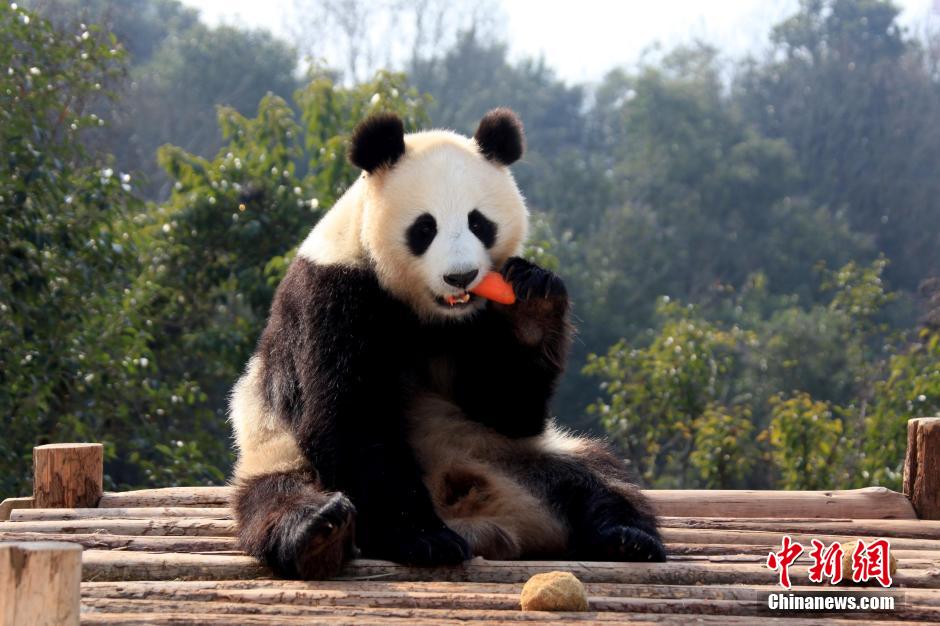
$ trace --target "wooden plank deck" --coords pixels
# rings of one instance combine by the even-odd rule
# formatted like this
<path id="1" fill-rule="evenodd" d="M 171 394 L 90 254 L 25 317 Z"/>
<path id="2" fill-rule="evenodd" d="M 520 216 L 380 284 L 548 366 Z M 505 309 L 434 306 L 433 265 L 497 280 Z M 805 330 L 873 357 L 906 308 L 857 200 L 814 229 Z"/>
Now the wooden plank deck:
<path id="1" fill-rule="evenodd" d="M 668 622 L 753 623 L 754 619 L 800 623 L 883 620 L 940 621 L 940 521 L 917 520 L 905 496 L 881 488 L 839 492 L 777 492 L 755 493 L 711 492 L 648 492 L 660 513 L 670 560 L 661 564 L 562 562 L 494 562 L 476 559 L 460 567 L 414 568 L 381 561 L 358 560 L 350 563 L 336 580 L 309 582 L 279 580 L 257 562 L 238 551 L 225 487 L 149 490 L 103 495 L 98 508 L 34 509 L 21 500 L 0 525 L 0 542 L 49 540 L 82 544 L 81 622 L 91 624 L 411 623 L 446 624 L 477 620 L 489 623 L 554 620 L 608 623 Z M 807 544 L 811 538 L 848 541 L 862 537 L 890 537 L 899 566 L 892 588 L 810 586 L 807 577 L 809 558 L 804 553 L 791 570 L 795 594 L 804 592 L 894 596 L 895 610 L 812 614 L 768 610 L 767 595 L 783 591 L 764 562 L 769 551 L 777 550 L 783 533 Z M 521 585 L 533 574 L 556 570 L 572 571 L 586 586 L 591 610 L 585 613 L 549 614 L 519 611 Z M 740 517 L 680 517 L 694 501 L 714 502 L 723 498 L 740 503 Z M 831 510 L 854 518 L 821 517 Z"/>
<path id="2" fill-rule="evenodd" d="M 87 467 L 74 459 L 48 470 L 64 489 L 41 489 L 32 497 L 6 499 L 0 505 L 0 626 L 41 623 L 90 624 L 436 624 L 547 622 L 595 623 L 774 624 L 940 622 L 940 519 L 933 515 L 940 500 L 932 468 L 940 467 L 940 418 L 912 420 L 915 429 L 935 429 L 909 447 L 907 465 L 918 476 L 905 480 L 905 495 L 879 487 L 844 491 L 646 491 L 659 515 L 669 557 L 666 563 L 629 563 L 473 560 L 456 567 L 415 568 L 377 560 L 353 560 L 333 581 L 283 581 L 238 549 L 227 487 L 175 488 L 88 494 L 102 467 Z M 891 588 L 869 585 L 812 585 L 808 578 L 810 540 L 849 542 L 859 539 L 888 538 L 899 564 Z M 571 572 L 586 585 L 589 612 L 551 613 L 519 610 L 521 586 L 534 574 L 559 570 Z M 770 610 L 767 596 L 778 593 L 894 598 L 894 609 L 817 612 Z M 789 570 L 795 587 L 785 592 L 777 583 L 778 575 L 766 566 L 767 553 L 779 550 L 783 534 L 808 547 Z M 74 567 L 69 579 L 50 556 L 57 546 Z M 47 619 L 46 606 L 62 607 L 64 618 Z M 92 483 L 67 472 L 93 472 Z M 66 446 L 53 449 L 54 457 L 70 455 Z M 77 455 L 96 453 L 93 446 L 74 450 Z M 74 545 L 82 546 L 80 567 Z M 75 583 L 73 589 L 59 582 L 67 578 Z M 27 590 L 19 583 L 27 578 L 32 582 Z M 70 491 L 69 481 L 85 486 Z"/>

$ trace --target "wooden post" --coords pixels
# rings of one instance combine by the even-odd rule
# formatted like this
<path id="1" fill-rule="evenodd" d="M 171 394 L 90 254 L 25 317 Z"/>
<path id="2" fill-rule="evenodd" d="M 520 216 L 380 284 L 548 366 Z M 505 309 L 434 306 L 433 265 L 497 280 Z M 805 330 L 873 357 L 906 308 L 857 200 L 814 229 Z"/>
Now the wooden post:
<path id="1" fill-rule="evenodd" d="M 79 508 L 96 507 L 103 493 L 103 445 L 95 443 L 73 443 L 69 444 L 52 444 L 35 447 L 33 452 L 34 474 L 33 495 L 35 508 Z"/>
<path id="2" fill-rule="evenodd" d="M 910 499 L 919 519 L 940 520 L 940 417 L 911 418 L 908 422 L 908 440 L 903 479 L 903 492 Z"/>
<path id="3" fill-rule="evenodd" d="M 18 543 L 0 543 L 0 626 L 38 625 L 59 626 L 78 626 L 80 619 L 80 587 L 82 568 L 82 549 L 80 545 L 61 542 L 22 542 Z"/>

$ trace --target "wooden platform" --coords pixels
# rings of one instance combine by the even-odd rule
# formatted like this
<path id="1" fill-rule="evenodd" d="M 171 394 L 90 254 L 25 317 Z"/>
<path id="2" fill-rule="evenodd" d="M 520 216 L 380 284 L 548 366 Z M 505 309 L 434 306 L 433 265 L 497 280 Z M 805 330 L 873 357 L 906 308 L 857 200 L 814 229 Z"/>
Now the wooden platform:
<path id="1" fill-rule="evenodd" d="M 578 562 L 495 562 L 476 559 L 458 567 L 414 568 L 387 562 L 362 560 L 350 563 L 336 580 L 310 582 L 277 580 L 268 570 L 237 550 L 226 487 L 156 489 L 98 495 L 96 506 L 52 507 L 31 497 L 5 500 L 0 507 L 0 550 L 14 542 L 66 542 L 82 545 L 80 590 L 74 589 L 75 617 L 47 623 L 119 624 L 425 624 L 537 622 L 754 624 L 758 620 L 791 624 L 919 621 L 940 622 L 940 520 L 919 519 L 917 506 L 905 495 L 881 488 L 820 492 L 647 491 L 659 513 L 670 560 L 657 564 Z M 770 611 L 767 596 L 783 592 L 766 563 L 767 553 L 778 550 L 784 533 L 807 546 L 813 538 L 826 542 L 886 537 L 900 564 L 892 587 L 810 585 L 806 553 L 791 570 L 795 593 L 894 597 L 894 610 L 824 612 Z M 591 611 L 580 613 L 522 612 L 518 606 L 522 585 L 533 573 L 568 570 L 585 583 Z M 0 558 L 0 601 L 11 583 Z M 39 622 L 6 617 L 0 605 L 0 625 Z M 40 610 L 42 602 L 18 600 L 23 611 Z M 17 558 L 15 576 L 27 569 Z"/>
<path id="2" fill-rule="evenodd" d="M 477 620 L 497 623 L 562 618 L 567 621 L 629 622 L 634 621 L 697 621 L 709 623 L 752 623 L 755 616 L 780 618 L 790 623 L 823 617 L 769 611 L 766 596 L 782 591 L 764 562 L 769 551 L 778 550 L 782 533 L 806 544 L 813 538 L 846 541 L 860 537 L 889 537 L 900 564 L 893 589 L 867 588 L 834 589 L 808 586 L 806 556 L 791 570 L 796 590 L 896 596 L 896 610 L 831 614 L 831 618 L 877 620 L 911 619 L 940 621 L 940 521 L 918 520 L 904 495 L 878 488 L 840 492 L 741 493 L 729 492 L 648 492 L 659 509 L 670 558 L 665 564 L 558 562 L 490 562 L 479 559 L 455 568 L 410 568 L 386 562 L 361 560 L 351 563 L 336 581 L 306 582 L 275 580 L 269 571 L 238 551 L 227 500 L 227 488 L 164 489 L 105 494 L 97 508 L 50 509 L 16 508 L 9 510 L 9 521 L 0 522 L 0 541 L 64 541 L 82 544 L 81 620 L 87 624 L 266 623 L 453 623 Z M 519 595 L 523 583 L 534 573 L 556 570 L 571 571 L 586 584 L 592 612 L 560 615 L 519 611 Z M 670 515 L 687 510 L 695 501 L 726 508 L 738 517 L 691 517 Z M 823 517 L 829 510 L 849 515 L 845 518 Z M 29 508 L 30 498 L 8 504 Z M 785 517 L 800 510 L 802 518 Z"/>

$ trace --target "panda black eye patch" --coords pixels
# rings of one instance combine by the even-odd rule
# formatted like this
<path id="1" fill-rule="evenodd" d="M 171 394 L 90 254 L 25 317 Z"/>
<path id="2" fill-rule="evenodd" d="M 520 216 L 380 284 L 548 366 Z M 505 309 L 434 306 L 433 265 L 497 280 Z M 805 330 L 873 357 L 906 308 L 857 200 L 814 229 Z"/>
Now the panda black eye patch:
<path id="1" fill-rule="evenodd" d="M 486 248 L 490 248 L 495 244 L 497 232 L 497 228 L 496 224 L 483 215 L 479 210 L 475 209 L 468 214 L 468 224 L 471 231 L 484 245 Z"/>
<path id="2" fill-rule="evenodd" d="M 418 217 L 409 227 L 406 232 L 406 239 L 409 250 L 416 256 L 420 256 L 429 248 L 437 233 L 437 227 L 435 218 L 431 215 L 426 213 Z"/>

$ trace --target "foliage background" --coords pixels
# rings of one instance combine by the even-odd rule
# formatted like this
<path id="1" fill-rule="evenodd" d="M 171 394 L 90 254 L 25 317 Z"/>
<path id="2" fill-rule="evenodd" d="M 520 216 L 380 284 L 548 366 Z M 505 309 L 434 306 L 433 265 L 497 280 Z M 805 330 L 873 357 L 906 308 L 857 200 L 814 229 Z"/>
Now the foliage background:
<path id="1" fill-rule="evenodd" d="M 940 40 L 934 32 L 916 38 L 897 25 L 897 7 L 881 0 L 804 0 L 795 14 L 769 29 L 770 52 L 731 64 L 714 48 L 694 43 L 615 69 L 597 84 L 566 84 L 538 59 L 511 60 L 489 12 L 470 2 L 344 3 L 362 15 L 385 11 L 387 23 L 411 23 L 396 59 L 378 57 L 383 43 L 323 2 L 304 13 L 303 37 L 286 43 L 265 32 L 205 25 L 177 0 L 36 0 L 25 7 L 0 4 L 0 349 L 0 494 L 28 491 L 31 446 L 54 441 L 103 440 L 109 487 L 221 483 L 231 466 L 226 396 L 260 333 L 274 289 L 297 245 L 357 174 L 345 161 L 345 141 L 355 123 L 373 111 L 396 110 L 411 130 L 438 125 L 471 134 L 483 112 L 496 105 L 513 106 L 526 122 L 529 150 L 514 172 L 535 214 L 528 254 L 564 275 L 581 332 L 554 409 L 563 424 L 611 437 L 646 485 L 665 487 L 830 488 L 899 483 L 907 418 L 940 412 L 940 125 Z M 322 61 L 300 63 L 301 55 L 325 53 Z"/>

